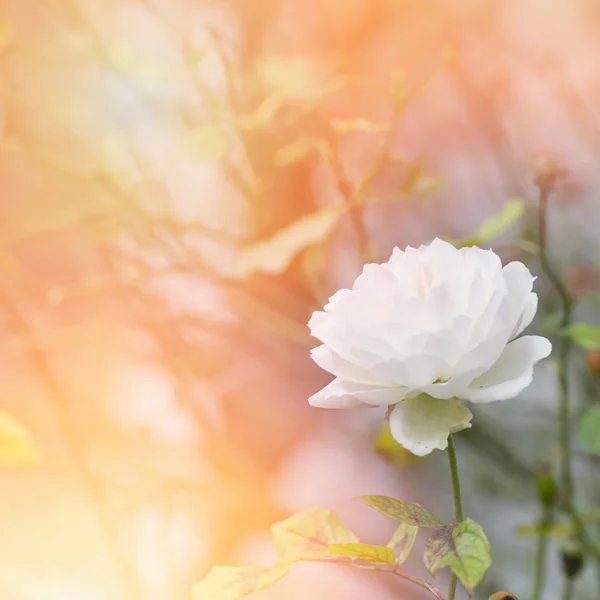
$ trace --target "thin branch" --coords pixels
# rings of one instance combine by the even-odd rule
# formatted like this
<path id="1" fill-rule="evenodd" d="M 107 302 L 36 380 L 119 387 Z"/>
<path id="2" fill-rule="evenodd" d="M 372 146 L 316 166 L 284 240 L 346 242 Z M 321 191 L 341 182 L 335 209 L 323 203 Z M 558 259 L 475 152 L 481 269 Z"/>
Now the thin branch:
<path id="1" fill-rule="evenodd" d="M 133 600 L 143 600 L 139 580 L 133 565 L 122 549 L 118 537 L 118 530 L 115 525 L 104 495 L 102 483 L 87 463 L 85 442 L 78 433 L 79 427 L 73 418 L 69 408 L 69 395 L 56 375 L 36 334 L 21 310 L 21 304 L 12 298 L 8 291 L 4 289 L 3 304 L 20 336 L 31 341 L 29 345 L 32 349 L 31 358 L 40 380 L 44 386 L 48 397 L 54 408 L 66 442 L 73 467 L 83 486 L 105 539 L 110 559 L 114 561 L 114 567 L 124 589 L 124 597 Z"/>

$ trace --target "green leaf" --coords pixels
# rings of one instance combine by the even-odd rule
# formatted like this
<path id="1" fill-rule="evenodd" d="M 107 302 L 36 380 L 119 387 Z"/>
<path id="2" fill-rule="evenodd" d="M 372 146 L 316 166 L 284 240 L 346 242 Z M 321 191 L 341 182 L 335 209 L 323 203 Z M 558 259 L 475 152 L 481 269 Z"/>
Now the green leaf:
<path id="1" fill-rule="evenodd" d="M 39 459 L 39 455 L 38 448 L 32 436 L 29 432 L 22 424 L 9 414 L 0 410 L 0 466 L 18 466 L 36 463 Z"/>
<path id="2" fill-rule="evenodd" d="M 594 454 L 600 454 L 600 406 L 594 406 L 586 411 L 579 423 L 578 432 L 578 438 L 582 447 L 586 452 Z"/>
<path id="3" fill-rule="evenodd" d="M 291 224 L 281 229 L 271 237 L 260 241 L 242 249 L 232 269 L 231 276 L 235 278 L 245 278 L 257 272 L 273 275 L 281 274 L 286 271 L 294 258 L 303 250 L 325 241 L 335 228 L 341 216 L 348 208 L 344 205 L 338 205 L 302 217 Z"/>
<path id="4" fill-rule="evenodd" d="M 397 563 L 394 553 L 389 547 L 372 545 L 361 543 L 355 543 L 351 544 L 329 544 L 329 551 L 332 555 L 354 558 L 359 558 L 375 564 L 387 564 L 393 566 Z"/>
<path id="5" fill-rule="evenodd" d="M 463 241 L 462 244 L 466 246 L 471 245 L 478 245 L 496 238 L 505 232 L 519 220 L 523 216 L 525 209 L 525 202 L 521 199 L 511 199 L 506 202 L 498 213 L 484 221 L 473 236 Z"/>
<path id="6" fill-rule="evenodd" d="M 359 497 L 363 501 L 380 512 L 393 519 L 399 522 L 419 527 L 439 527 L 443 526 L 442 521 L 437 517 L 427 510 L 419 505 L 410 503 L 385 496 L 373 495 Z"/>
<path id="7" fill-rule="evenodd" d="M 429 572 L 433 574 L 441 568 L 448 567 L 453 571 L 470 594 L 481 581 L 492 562 L 490 553 L 491 545 L 481 526 L 469 518 L 452 527 L 434 532 L 426 546 L 424 554 L 424 563 Z"/>
<path id="8" fill-rule="evenodd" d="M 355 544 L 359 542 L 359 538 L 343 524 L 339 518 L 330 510 L 308 509 L 272 526 L 271 531 L 275 546 L 281 558 L 288 561 L 309 560 L 332 558 L 329 549 L 329 544 Z"/>
<path id="9" fill-rule="evenodd" d="M 390 540 L 387 545 L 393 552 L 396 559 L 396 563 L 400 565 L 404 563 L 410 554 L 418 532 L 418 527 L 404 523 L 401 523 Z"/>
<path id="10" fill-rule="evenodd" d="M 249 595 L 259 591 L 271 585 L 283 577 L 290 570 L 290 563 L 280 562 L 268 567 L 241 567 L 215 566 L 206 577 L 193 587 L 193 600 L 239 600 Z"/>
<path id="11" fill-rule="evenodd" d="M 591 350 L 600 349 L 600 327 L 584 323 L 575 323 L 568 328 L 566 332 L 574 343 L 587 350 Z"/>

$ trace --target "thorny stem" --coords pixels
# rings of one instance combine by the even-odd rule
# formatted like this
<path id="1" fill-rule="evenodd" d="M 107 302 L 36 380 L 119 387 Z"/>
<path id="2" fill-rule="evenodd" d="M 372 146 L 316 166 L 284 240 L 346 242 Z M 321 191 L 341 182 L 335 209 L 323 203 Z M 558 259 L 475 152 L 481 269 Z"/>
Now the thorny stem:
<path id="1" fill-rule="evenodd" d="M 448 440 L 448 449 L 447 449 L 450 467 L 455 508 L 455 519 L 457 523 L 463 522 L 463 514 L 458 465 L 455 446 L 452 434 L 450 434 Z M 448 596 L 448 600 L 454 600 L 456 591 L 457 579 L 456 575 L 452 573 Z"/>
<path id="2" fill-rule="evenodd" d="M 572 472 L 571 425 L 571 419 L 569 403 L 569 379 L 568 366 L 571 341 L 568 335 L 563 335 L 560 343 L 558 355 L 558 374 L 560 394 L 559 409 L 560 478 L 563 508 L 570 517 L 577 536 L 585 549 L 594 558 L 600 570 L 600 551 L 588 536 L 583 522 L 574 502 L 574 488 Z M 548 200 L 558 173 L 538 179 L 539 193 L 538 221 L 539 255 L 541 267 L 553 285 L 561 299 L 562 311 L 560 330 L 564 333 L 571 323 L 574 304 L 574 300 L 567 288 L 550 264 L 547 254 L 547 211 Z M 571 597 L 573 587 L 572 582 L 566 581 L 564 596 L 565 600 Z"/>
<path id="3" fill-rule="evenodd" d="M 573 481 L 571 467 L 571 447 L 570 432 L 571 428 L 568 393 L 569 389 L 568 374 L 568 361 L 571 344 L 569 336 L 565 336 L 561 339 L 558 358 L 560 395 L 559 414 L 560 473 L 561 486 L 567 508 L 571 507 L 573 502 Z M 566 287 L 550 265 L 546 251 L 547 227 L 547 206 L 552 183 L 542 184 L 540 188 L 540 192 L 538 216 L 539 240 L 539 255 L 542 268 L 554 286 L 562 301 L 562 314 L 560 326 L 562 332 L 571 324 L 573 305 L 573 300 Z"/>

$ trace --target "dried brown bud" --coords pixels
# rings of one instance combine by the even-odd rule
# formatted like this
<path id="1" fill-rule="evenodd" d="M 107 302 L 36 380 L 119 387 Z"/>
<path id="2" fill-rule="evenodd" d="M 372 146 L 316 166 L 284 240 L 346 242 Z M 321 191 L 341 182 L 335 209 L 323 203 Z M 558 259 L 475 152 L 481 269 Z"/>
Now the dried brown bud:
<path id="1" fill-rule="evenodd" d="M 534 168 L 534 183 L 540 188 L 549 190 L 554 188 L 556 181 L 566 175 L 566 170 L 550 157 L 541 157 L 537 159 Z"/>

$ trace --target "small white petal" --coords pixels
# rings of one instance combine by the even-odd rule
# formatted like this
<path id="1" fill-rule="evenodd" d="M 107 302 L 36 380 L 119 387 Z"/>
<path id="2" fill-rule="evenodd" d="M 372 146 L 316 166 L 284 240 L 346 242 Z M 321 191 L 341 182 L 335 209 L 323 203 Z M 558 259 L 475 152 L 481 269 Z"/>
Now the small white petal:
<path id="1" fill-rule="evenodd" d="M 534 278 L 527 267 L 521 262 L 515 261 L 506 265 L 502 271 L 507 287 L 507 300 L 509 303 L 509 313 L 508 318 L 511 325 L 518 329 L 523 320 L 523 315 L 526 310 L 530 310 L 531 301 L 530 294 L 533 286 Z M 513 337 L 519 333 L 513 333 Z"/>
<path id="2" fill-rule="evenodd" d="M 321 345 L 312 349 L 310 353 L 313 360 L 323 369 L 338 377 L 351 381 L 364 384 L 377 386 L 379 382 L 372 376 L 368 370 L 353 363 L 341 357 L 328 347 L 324 345 Z"/>
<path id="3" fill-rule="evenodd" d="M 533 368 L 535 364 L 550 354 L 552 348 L 551 344 L 546 338 L 538 336 L 524 336 L 508 344 L 497 362 L 485 373 L 474 381 L 461 397 L 475 403 L 484 403 L 512 398 L 529 386 L 533 378 Z"/>
<path id="4" fill-rule="evenodd" d="M 528 296 L 527 301 L 520 320 L 514 333 L 512 337 L 516 337 L 532 322 L 535 315 L 537 311 L 538 305 L 538 297 L 536 293 L 530 292 Z"/>
<path id="5" fill-rule="evenodd" d="M 397 403 L 406 397 L 407 392 L 406 388 L 384 388 L 371 386 L 347 381 L 337 378 L 319 392 L 309 398 L 309 402 L 313 407 L 334 409 L 343 408 L 355 408 L 371 406 L 386 406 Z"/>
<path id="6" fill-rule="evenodd" d="M 427 455 L 435 449 L 443 450 L 447 447 L 449 434 L 471 427 L 472 413 L 455 399 L 441 400 L 424 395 L 420 395 L 413 398 L 402 401 L 394 408 L 389 418 L 390 430 L 394 438 L 405 448 L 414 454 L 420 456 Z"/>

